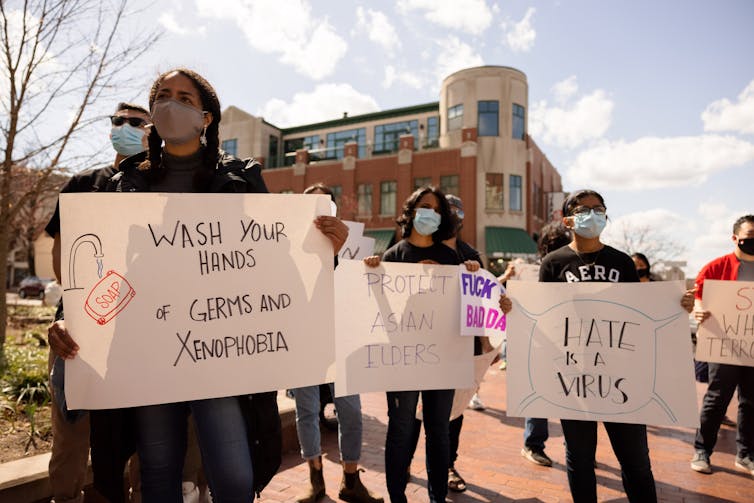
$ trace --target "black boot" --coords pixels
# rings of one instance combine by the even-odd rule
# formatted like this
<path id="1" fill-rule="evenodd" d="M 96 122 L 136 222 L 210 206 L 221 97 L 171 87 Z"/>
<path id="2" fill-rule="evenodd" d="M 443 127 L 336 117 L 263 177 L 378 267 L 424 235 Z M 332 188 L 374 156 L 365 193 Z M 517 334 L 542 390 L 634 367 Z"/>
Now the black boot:
<path id="1" fill-rule="evenodd" d="M 308 464 L 310 473 L 310 486 L 306 492 L 298 496 L 295 500 L 299 503 L 315 503 L 325 496 L 325 486 L 322 468 L 318 469 L 314 467 L 313 463 L 309 462 Z M 321 467 L 321 456 L 320 459 L 319 457 Z"/>
<path id="2" fill-rule="evenodd" d="M 360 479 L 359 472 L 364 471 L 362 468 L 353 473 L 348 473 L 344 472 L 339 491 L 339 499 L 351 503 L 383 503 L 383 498 L 369 491 L 363 484 Z"/>

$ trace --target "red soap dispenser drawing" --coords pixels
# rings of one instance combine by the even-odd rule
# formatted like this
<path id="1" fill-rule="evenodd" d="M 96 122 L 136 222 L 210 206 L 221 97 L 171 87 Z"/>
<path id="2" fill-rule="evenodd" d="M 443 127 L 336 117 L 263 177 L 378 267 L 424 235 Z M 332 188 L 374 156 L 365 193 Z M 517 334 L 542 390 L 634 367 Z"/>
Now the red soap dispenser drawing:
<path id="1" fill-rule="evenodd" d="M 103 260 L 102 242 L 96 234 L 85 234 L 80 236 L 73 242 L 69 256 L 69 265 L 68 284 L 65 290 L 83 290 L 84 286 L 78 286 L 76 280 L 76 259 L 78 250 L 81 246 L 92 245 L 97 265 L 97 274 L 101 278 L 94 286 L 88 296 L 84 305 L 85 312 L 100 325 L 104 325 L 117 316 L 128 304 L 135 295 L 135 291 L 129 282 L 120 274 L 112 270 L 108 271 L 102 278 Z"/>

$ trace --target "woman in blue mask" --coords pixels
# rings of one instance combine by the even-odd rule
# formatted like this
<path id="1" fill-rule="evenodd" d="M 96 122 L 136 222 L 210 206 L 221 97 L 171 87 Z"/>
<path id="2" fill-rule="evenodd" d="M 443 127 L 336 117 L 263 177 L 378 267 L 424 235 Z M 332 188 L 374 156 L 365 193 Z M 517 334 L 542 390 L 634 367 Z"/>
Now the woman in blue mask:
<path id="1" fill-rule="evenodd" d="M 400 225 L 403 239 L 384 252 L 382 258 L 375 256 L 365 258 L 364 262 L 369 266 L 377 267 L 381 260 L 389 262 L 424 263 L 450 265 L 458 265 L 460 261 L 457 251 L 442 243 L 454 235 L 456 223 L 444 194 L 437 188 L 426 186 L 418 189 L 407 199 L 396 222 Z M 389 418 L 385 454 L 385 472 L 390 501 L 394 503 L 406 502 L 405 490 L 408 480 L 408 471 L 414 447 L 412 436 L 417 405 L 420 391 L 387 392 L 388 412 Z M 424 423 L 426 438 L 426 458 L 429 498 L 430 502 L 444 502 L 448 488 L 449 444 L 449 419 L 455 390 L 421 390 Z M 480 267 L 478 262 L 469 260 L 464 262 L 468 271 L 476 271 Z"/>
<path id="2" fill-rule="evenodd" d="M 607 222 L 605 201 L 600 194 L 592 190 L 581 190 L 572 194 L 563 204 L 563 224 L 572 231 L 571 243 L 546 255 L 542 261 L 539 278 L 541 282 L 638 282 L 639 278 L 632 259 L 626 254 L 601 242 L 600 235 Z M 656 501 L 655 485 L 650 463 L 646 429 L 646 425 L 605 422 L 604 425 L 620 465 L 625 490 L 629 501 L 647 503 Z M 595 467 L 595 456 L 597 441 L 597 422 L 561 419 L 566 448 L 566 467 L 572 497 L 575 503 L 597 503 Z"/>

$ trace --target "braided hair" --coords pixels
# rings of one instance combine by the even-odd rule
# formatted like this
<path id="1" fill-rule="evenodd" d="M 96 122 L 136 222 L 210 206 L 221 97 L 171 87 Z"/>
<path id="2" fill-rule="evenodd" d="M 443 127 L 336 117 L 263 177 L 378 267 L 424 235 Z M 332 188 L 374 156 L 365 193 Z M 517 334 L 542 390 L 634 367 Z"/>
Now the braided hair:
<path id="1" fill-rule="evenodd" d="M 221 106 L 215 90 L 204 77 L 192 70 L 181 67 L 162 73 L 153 84 L 149 94 L 149 106 L 151 111 L 154 104 L 161 82 L 168 76 L 177 72 L 191 80 L 199 93 L 203 110 L 212 114 L 212 121 L 207 128 L 205 133 L 207 145 L 203 147 L 202 160 L 200 167 L 193 175 L 193 186 L 197 192 L 207 192 L 216 168 L 220 152 L 219 147 L 219 125 L 221 118 Z M 148 151 L 146 160 L 139 165 L 139 169 L 147 171 L 151 180 L 156 181 L 165 177 L 165 170 L 162 164 L 162 146 L 163 140 L 153 126 L 148 137 Z"/>

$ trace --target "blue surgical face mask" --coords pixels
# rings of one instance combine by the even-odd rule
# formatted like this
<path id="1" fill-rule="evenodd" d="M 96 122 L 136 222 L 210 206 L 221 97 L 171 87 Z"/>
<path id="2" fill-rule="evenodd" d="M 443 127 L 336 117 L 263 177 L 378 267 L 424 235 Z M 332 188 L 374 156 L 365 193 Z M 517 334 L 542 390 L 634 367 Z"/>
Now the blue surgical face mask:
<path id="1" fill-rule="evenodd" d="M 427 236 L 431 235 L 437 231 L 441 222 L 441 216 L 431 208 L 417 208 L 413 222 L 413 226 L 420 235 Z"/>
<path id="2" fill-rule="evenodd" d="M 575 233 L 581 237 L 590 239 L 598 237 L 606 226 L 607 218 L 605 213 L 595 213 L 593 209 L 588 213 L 584 213 L 573 215 L 573 229 Z"/>
<path id="3" fill-rule="evenodd" d="M 137 154 L 145 150 L 142 141 L 145 133 L 142 129 L 134 127 L 128 124 L 123 124 L 122 126 L 112 127 L 110 136 L 112 145 L 118 154 L 129 156 Z"/>

